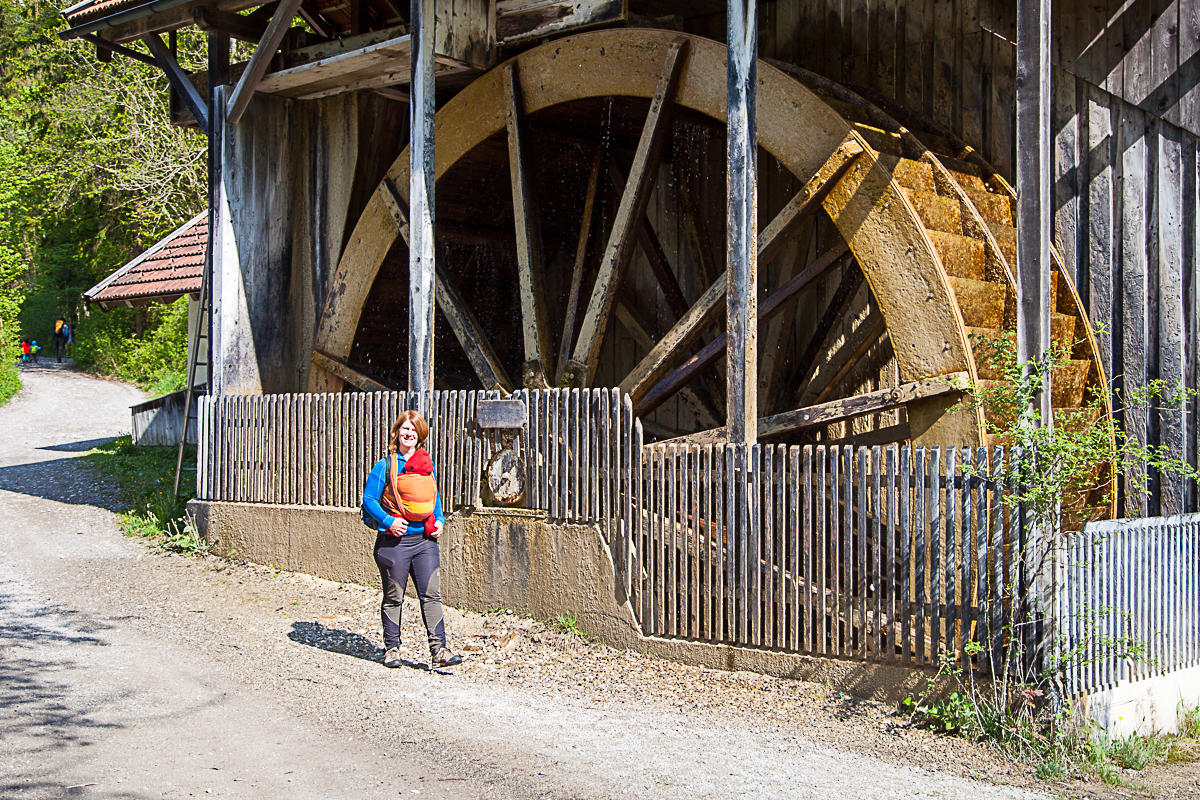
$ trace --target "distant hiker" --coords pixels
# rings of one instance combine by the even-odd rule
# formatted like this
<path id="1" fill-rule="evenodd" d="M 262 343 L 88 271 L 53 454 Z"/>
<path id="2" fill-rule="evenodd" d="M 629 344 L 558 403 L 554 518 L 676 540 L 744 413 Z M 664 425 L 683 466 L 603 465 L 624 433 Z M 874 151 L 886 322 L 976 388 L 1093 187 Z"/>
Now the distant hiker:
<path id="1" fill-rule="evenodd" d="M 385 647 L 384 665 L 395 668 L 400 666 L 400 622 L 406 584 L 411 573 L 419 597 L 433 666 L 452 666 L 462 662 L 462 657 L 452 652 L 447 645 L 440 591 L 440 559 L 437 540 L 445 523 L 432 460 L 423 446 L 428 434 L 428 424 L 417 411 L 403 412 L 391 427 L 388 456 L 375 464 L 368 477 L 362 499 L 364 521 L 373 522 L 378 534 L 374 549 L 374 557 L 380 572 L 383 594 L 381 613 Z"/>
<path id="2" fill-rule="evenodd" d="M 64 319 L 60 318 L 54 322 L 53 336 L 57 361 L 61 363 L 64 350 L 69 340 L 69 327 Z"/>
<path id="3" fill-rule="evenodd" d="M 38 359 L 38 353 L 41 349 L 38 344 L 36 340 L 33 340 L 30 345 L 30 353 L 31 359 L 33 363 L 37 363 Z"/>
<path id="4" fill-rule="evenodd" d="M 31 347 L 29 341 L 23 339 L 21 342 L 21 354 L 22 352 L 21 361 L 27 363 L 30 359 L 30 355 Z"/>

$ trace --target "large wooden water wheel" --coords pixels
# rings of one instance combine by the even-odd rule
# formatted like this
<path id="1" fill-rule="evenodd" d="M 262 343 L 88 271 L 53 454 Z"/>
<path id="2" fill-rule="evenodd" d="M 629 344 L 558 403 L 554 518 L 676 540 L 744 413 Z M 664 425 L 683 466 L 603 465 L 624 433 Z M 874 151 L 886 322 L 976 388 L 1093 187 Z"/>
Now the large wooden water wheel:
<path id="1" fill-rule="evenodd" d="M 436 113 L 436 150 L 439 319 L 434 372 L 440 385 L 457 389 L 621 385 L 651 432 L 665 437 L 718 429 L 723 425 L 723 312 L 725 48 L 720 43 L 658 30 L 620 29 L 562 38 L 526 52 L 480 77 Z M 987 443 L 981 415 L 954 409 L 959 399 L 937 375 L 992 379 L 973 354 L 972 336 L 1010 336 L 1015 324 L 1015 199 L 1010 187 L 958 141 L 802 70 L 762 61 L 759 66 L 760 436 L 766 440 L 974 445 Z M 401 387 L 406 372 L 407 298 L 406 205 L 408 150 L 395 161 L 354 227 L 330 286 L 316 338 L 311 390 L 334 391 L 361 372 Z M 1072 350 L 1073 360 L 1054 377 L 1054 408 L 1076 408 L 1106 393 L 1094 338 L 1070 280 L 1055 257 L 1054 339 Z"/>

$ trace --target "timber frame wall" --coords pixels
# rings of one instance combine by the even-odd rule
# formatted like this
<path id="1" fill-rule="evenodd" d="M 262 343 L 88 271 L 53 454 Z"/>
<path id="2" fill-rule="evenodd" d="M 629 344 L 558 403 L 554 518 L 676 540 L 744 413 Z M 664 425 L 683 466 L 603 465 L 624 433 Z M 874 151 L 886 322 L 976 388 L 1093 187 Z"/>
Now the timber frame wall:
<path id="1" fill-rule="evenodd" d="M 1155 379 L 1200 387 L 1200 358 L 1196 346 L 1199 310 L 1196 286 L 1200 135 L 1200 0 L 1166 2 L 1055 0 L 1052 21 L 1054 180 L 1052 196 L 1055 244 L 1093 322 L 1104 329 L 1099 342 L 1106 371 L 1115 388 L 1122 392 Z M 958 136 L 1015 186 L 1016 4 L 1005 0 L 778 0 L 760 3 L 760 57 L 792 62 L 829 78 L 890 98 Z M 1164 445 L 1196 466 L 1200 440 L 1194 401 L 1183 417 L 1170 411 L 1154 418 L 1121 419 L 1128 433 L 1138 441 Z M 1152 479 L 1149 498 L 1123 497 L 1123 514 L 1170 514 L 1199 510 L 1195 487 L 1174 479 Z M 725 33 L 722 16 L 689 22 L 691 31 L 720 40 Z"/>

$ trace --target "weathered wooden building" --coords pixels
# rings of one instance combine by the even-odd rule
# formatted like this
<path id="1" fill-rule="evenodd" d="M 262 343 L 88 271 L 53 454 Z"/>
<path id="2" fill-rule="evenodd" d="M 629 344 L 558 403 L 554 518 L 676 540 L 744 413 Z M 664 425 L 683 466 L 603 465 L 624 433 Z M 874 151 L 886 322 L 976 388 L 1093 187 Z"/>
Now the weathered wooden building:
<path id="1" fill-rule="evenodd" d="M 719 2 L 458 0 L 433 4 L 437 158 L 435 380 L 442 388 L 510 389 L 524 385 L 622 386 L 649 430 L 664 439 L 724 425 L 725 357 L 717 337 L 725 305 L 718 279 L 726 262 L 724 51 L 726 8 Z M 758 305 L 757 406 L 761 419 L 961 371 L 981 378 L 969 337 L 1014 330 L 1017 322 L 1015 166 L 1016 4 L 990 1 L 780 0 L 758 4 Z M 69 8 L 67 36 L 86 36 L 104 53 L 133 51 L 140 40 L 173 78 L 177 124 L 202 124 L 212 140 L 215 388 L 223 393 L 342 390 L 343 385 L 403 387 L 408 379 L 409 282 L 407 242 L 410 10 L 388 0 L 256 4 L 249 0 L 106 0 Z M 1056 376 L 1052 405 L 1067 408 L 1156 378 L 1195 386 L 1196 133 L 1200 110 L 1192 63 L 1200 34 L 1189 0 L 1167 4 L 1059 2 L 1052 9 L 1053 274 L 1051 336 L 1074 349 L 1072 365 Z M 764 423 L 777 439 L 831 442 L 983 444 L 982 420 L 948 413 L 956 397 L 898 396 L 834 410 L 833 424 Z M 1196 458 L 1197 430 L 1191 415 L 1124 419 L 1134 436 Z M 212 57 L 207 74 L 184 74 L 160 35 L 187 25 L 208 31 Z M 1179 511 L 1196 506 L 1194 488 L 1167 479 L 1131 512 Z M 230 37 L 257 46 L 249 63 L 229 63 Z"/>
<path id="2" fill-rule="evenodd" d="M 1195 389 L 1200 16 L 1196 2 L 789 0 L 762 3 L 653 0 L 381 0 L 90 0 L 67 10 L 68 36 L 163 67 L 172 83 L 175 124 L 200 126 L 210 136 L 211 394 L 200 402 L 197 512 L 219 549 L 340 579 L 364 580 L 370 554 L 355 508 L 388 421 L 405 404 L 427 409 L 449 522 L 444 550 L 447 592 L 466 605 L 505 605 L 544 615 L 572 610 L 609 641 L 701 663 L 815 675 L 802 653 L 905 667 L 936 665 L 943 652 L 984 671 L 1027 638 L 1034 661 L 1058 646 L 1090 653 L 1087 665 L 1056 668 L 1070 694 L 1107 691 L 1122 681 L 1196 668 L 1200 593 L 1195 526 L 1149 521 L 1082 538 L 1036 568 L 1016 553 L 1045 552 L 1040 535 L 1002 502 L 1006 489 L 982 416 L 959 405 L 958 379 L 997 380 L 973 343 L 1004 337 L 1032 356 L 1057 343 L 1071 356 L 1052 376 L 1042 415 L 1085 407 L 1116 416 L 1133 437 L 1197 462 L 1196 409 L 1126 414 L 1123 393 L 1153 380 Z M 1195 486 L 1152 475 L 1150 497 L 1082 498 L 1100 513 L 1155 514 L 1197 510 Z M 1157 665 L 1139 666 L 1090 650 L 1090 618 L 1146 639 Z M 208 72 L 185 73 L 162 35 L 192 25 L 208 32 Z M 524 488 L 501 503 L 480 486 L 495 467 L 524 471 Z M 233 64 L 230 38 L 251 43 L 252 57 Z M 1096 718 L 1121 718 L 1114 694 Z"/>

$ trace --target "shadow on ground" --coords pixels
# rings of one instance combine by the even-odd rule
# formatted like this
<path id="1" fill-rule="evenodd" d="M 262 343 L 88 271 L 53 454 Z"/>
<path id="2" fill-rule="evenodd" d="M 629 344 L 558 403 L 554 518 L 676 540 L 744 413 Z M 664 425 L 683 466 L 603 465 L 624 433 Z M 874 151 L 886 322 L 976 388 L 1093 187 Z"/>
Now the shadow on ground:
<path id="1" fill-rule="evenodd" d="M 44 446 L 36 449 L 47 451 L 72 452 L 86 452 L 100 445 L 115 441 L 118 437 L 104 437 L 94 439 Z"/>
<path id="2" fill-rule="evenodd" d="M 382 664 L 384 651 L 364 636 L 341 629 L 327 628 L 319 623 L 299 621 L 294 623 L 288 638 L 294 642 L 330 652 L 353 657 Z M 429 670 L 429 664 L 402 659 L 403 665 L 414 669 Z"/>
<path id="3" fill-rule="evenodd" d="M 44 607 L 29 598 L 20 585 L 10 580 L 0 580 L 0 739 L 21 754 L 24 762 L 36 769 L 45 760 L 43 754 L 89 746 L 103 730 L 121 727 L 115 724 L 97 721 L 90 709 L 78 707 L 78 689 L 56 678 L 60 672 L 77 668 L 79 659 L 87 659 L 86 648 L 106 645 L 96 634 L 111 627 L 70 609 Z M 0 797 L 17 797 L 18 793 L 49 792 L 55 796 L 74 796 L 84 794 L 79 788 L 70 789 L 52 781 L 45 781 L 27 773 L 28 779 L 23 781 L 14 762 L 0 780 Z"/>
<path id="4" fill-rule="evenodd" d="M 123 510 L 126 506 L 120 502 L 117 493 L 88 471 L 84 465 L 72 458 L 63 458 L 0 468 L 0 490 L 18 493 L 69 504 L 98 506 L 113 512 Z M 41 449 L 62 449 L 67 445 L 60 445 Z"/>

